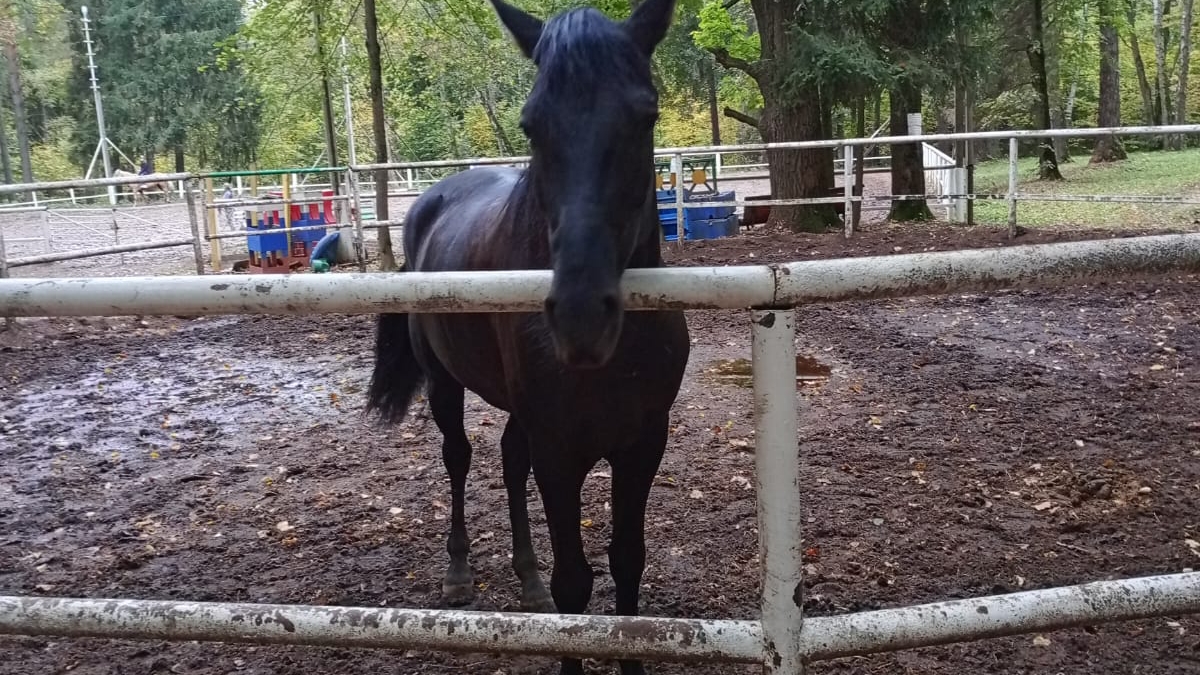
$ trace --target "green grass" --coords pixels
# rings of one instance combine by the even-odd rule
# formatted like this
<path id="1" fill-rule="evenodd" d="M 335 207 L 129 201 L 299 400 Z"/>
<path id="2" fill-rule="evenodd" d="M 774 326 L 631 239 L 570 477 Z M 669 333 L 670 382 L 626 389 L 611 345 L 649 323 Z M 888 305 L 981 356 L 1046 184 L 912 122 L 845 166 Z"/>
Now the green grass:
<path id="1" fill-rule="evenodd" d="M 1141 196 L 1146 195 L 1167 195 L 1200 198 L 1200 148 L 1174 152 L 1132 152 L 1127 160 L 1110 164 L 1089 166 L 1087 155 L 1075 156 L 1071 162 L 1059 165 L 1065 181 L 1042 181 L 1037 178 L 1037 157 L 1018 159 L 1018 192 L 1028 194 L 1097 195 Z M 1027 227 L 1100 228 L 1107 227 L 1127 229 L 1178 228 L 1192 226 L 1200 217 L 1200 205 L 1064 202 L 1042 202 L 1019 200 L 1017 208 L 1017 223 Z M 976 167 L 974 192 L 985 194 L 1004 194 L 1008 187 L 1008 163 L 1005 159 L 981 163 Z M 978 200 L 975 207 L 976 221 L 983 224 L 1003 224 L 1007 222 L 1007 202 L 1000 200 Z"/>

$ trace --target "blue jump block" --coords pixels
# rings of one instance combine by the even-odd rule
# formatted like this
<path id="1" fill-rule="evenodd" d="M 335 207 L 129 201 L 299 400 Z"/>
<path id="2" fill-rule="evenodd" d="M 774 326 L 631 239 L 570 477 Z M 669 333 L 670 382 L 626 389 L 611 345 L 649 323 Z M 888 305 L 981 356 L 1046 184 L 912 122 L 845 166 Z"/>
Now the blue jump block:
<path id="1" fill-rule="evenodd" d="M 685 240 L 714 238 L 734 235 L 738 233 L 735 211 L 736 205 L 732 203 L 728 206 L 685 208 L 683 228 Z M 676 209 L 676 194 L 674 189 L 656 190 L 659 219 L 666 241 L 674 241 L 678 239 L 678 233 Z M 721 193 L 702 193 L 684 197 L 686 202 L 696 202 L 733 201 L 737 198 L 735 190 Z"/>

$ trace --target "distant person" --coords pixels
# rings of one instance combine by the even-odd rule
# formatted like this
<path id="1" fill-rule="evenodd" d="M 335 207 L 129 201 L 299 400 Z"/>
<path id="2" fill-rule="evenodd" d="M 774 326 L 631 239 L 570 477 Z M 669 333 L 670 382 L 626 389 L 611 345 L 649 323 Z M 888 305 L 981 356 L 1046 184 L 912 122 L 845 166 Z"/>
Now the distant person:
<path id="1" fill-rule="evenodd" d="M 152 168 L 149 160 L 143 160 L 138 175 L 148 175 L 152 172 Z"/>

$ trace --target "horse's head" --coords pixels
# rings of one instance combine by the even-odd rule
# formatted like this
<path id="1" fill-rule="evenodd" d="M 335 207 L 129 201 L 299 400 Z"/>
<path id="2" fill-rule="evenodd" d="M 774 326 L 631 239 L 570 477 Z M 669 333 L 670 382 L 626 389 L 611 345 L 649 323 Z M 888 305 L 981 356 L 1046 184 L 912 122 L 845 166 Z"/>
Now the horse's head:
<path id="1" fill-rule="evenodd" d="M 670 25 L 676 0 L 644 0 L 624 22 L 614 22 L 593 8 L 574 9 L 544 22 L 500 0 L 491 1 L 523 53 L 537 64 L 537 77 L 522 112 L 521 125 L 532 146 L 528 190 L 548 220 L 554 282 L 544 307 L 560 361 L 572 367 L 600 367 L 612 356 L 621 332 L 623 309 L 619 288 L 621 275 L 651 227 L 657 237 L 656 203 L 653 197 L 653 130 L 658 114 L 658 95 L 651 77 L 651 55 Z"/>

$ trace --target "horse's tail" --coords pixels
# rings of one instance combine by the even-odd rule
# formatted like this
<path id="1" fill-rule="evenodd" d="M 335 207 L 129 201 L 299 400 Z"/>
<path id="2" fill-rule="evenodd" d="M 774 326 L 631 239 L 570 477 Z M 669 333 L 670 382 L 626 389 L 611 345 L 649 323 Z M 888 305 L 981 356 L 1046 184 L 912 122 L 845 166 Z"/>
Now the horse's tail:
<path id="1" fill-rule="evenodd" d="M 375 349 L 375 364 L 367 394 L 367 411 L 377 411 L 385 424 L 394 424 L 402 421 L 415 395 L 426 379 L 415 354 L 410 333 L 408 313 L 385 313 L 378 316 Z M 400 271 L 405 270 L 402 264 Z"/>

